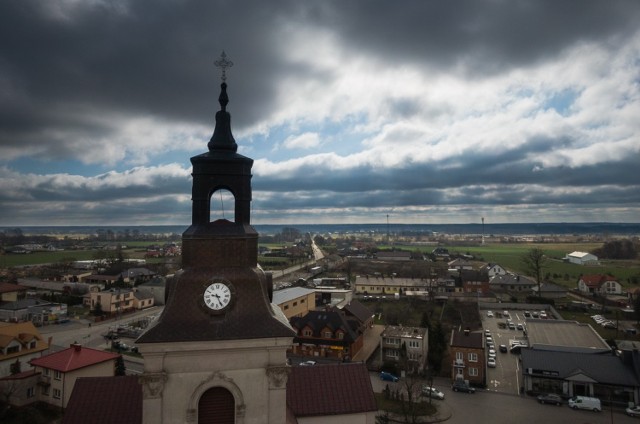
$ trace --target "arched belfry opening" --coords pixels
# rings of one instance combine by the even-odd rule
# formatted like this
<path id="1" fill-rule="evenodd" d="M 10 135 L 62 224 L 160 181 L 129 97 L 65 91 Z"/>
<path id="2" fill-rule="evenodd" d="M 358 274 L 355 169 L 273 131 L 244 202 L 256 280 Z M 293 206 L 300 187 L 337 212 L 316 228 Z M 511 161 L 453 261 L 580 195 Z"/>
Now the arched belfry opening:
<path id="1" fill-rule="evenodd" d="M 218 188 L 210 195 L 210 209 L 209 222 L 215 222 L 221 220 L 225 220 L 235 222 L 235 197 L 232 192 L 225 188 Z"/>

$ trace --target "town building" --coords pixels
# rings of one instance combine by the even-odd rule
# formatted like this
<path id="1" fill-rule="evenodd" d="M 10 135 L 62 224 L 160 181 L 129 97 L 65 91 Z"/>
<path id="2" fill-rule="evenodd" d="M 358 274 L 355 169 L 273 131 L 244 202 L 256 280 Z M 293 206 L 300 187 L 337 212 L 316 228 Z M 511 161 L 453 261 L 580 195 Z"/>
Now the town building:
<path id="1" fill-rule="evenodd" d="M 370 275 L 357 276 L 354 284 L 355 294 L 368 295 L 386 295 L 405 294 L 409 292 L 415 293 L 416 292 L 426 294 L 435 283 L 431 279 L 421 278 L 401 278 L 392 276 Z"/>
<path id="2" fill-rule="evenodd" d="M 508 273 L 507 272 L 503 267 L 498 264 L 488 263 L 483 268 L 487 273 L 490 279 L 497 275 L 505 275 Z"/>
<path id="3" fill-rule="evenodd" d="M 364 342 L 362 332 L 358 331 L 360 324 L 355 320 L 350 320 L 345 313 L 337 309 L 309 311 L 304 317 L 294 317 L 289 321 L 296 332 L 290 352 L 294 355 L 342 360 L 348 360 L 357 354 L 362 347 Z"/>
<path id="4" fill-rule="evenodd" d="M 387 326 L 380 335 L 380 359 L 383 363 L 388 362 L 392 362 L 400 365 L 402 369 L 420 372 L 424 370 L 426 365 L 428 350 L 428 329 L 419 327 Z"/>
<path id="5" fill-rule="evenodd" d="M 97 311 L 108 316 L 115 316 L 150 307 L 154 305 L 154 298 L 134 288 L 115 288 L 111 289 L 99 291 L 93 291 L 84 296 L 83 303 L 90 308 L 91 311 Z"/>
<path id="6" fill-rule="evenodd" d="M 372 424 L 376 422 L 377 407 L 368 370 L 363 363 L 343 363 L 339 364 L 319 364 L 312 367 L 292 367 L 288 382 L 287 397 L 287 404 L 292 416 L 287 422 L 291 423 L 295 419 L 296 424 L 317 424 L 329 422 L 333 424 Z"/>
<path id="7" fill-rule="evenodd" d="M 0 282 L 0 303 L 5 302 L 13 302 L 17 301 L 26 297 L 27 288 L 19 285 L 5 282 Z"/>
<path id="8" fill-rule="evenodd" d="M 581 265 L 598 265 L 598 257 L 590 253 L 575 251 L 566 255 L 564 260 L 570 263 Z"/>
<path id="9" fill-rule="evenodd" d="M 579 291 L 586 294 L 609 295 L 617 295 L 622 294 L 622 285 L 618 282 L 616 278 L 610 275 L 598 274 L 591 275 L 582 275 L 578 281 L 577 287 Z"/>
<path id="10" fill-rule="evenodd" d="M 315 309 L 316 305 L 316 294 L 314 290 L 301 287 L 292 287 L 273 292 L 273 303 L 278 305 L 288 320 L 294 317 L 303 317 L 310 311 Z"/>
<path id="11" fill-rule="evenodd" d="M 32 322 L 9 323 L 5 322 L 0 322 L 0 377 L 3 377 L 33 369 L 30 363 L 31 360 L 39 357 L 49 348 L 49 344 L 45 341 L 40 333 Z"/>
<path id="12" fill-rule="evenodd" d="M 497 275 L 492 278 L 489 283 L 492 290 L 508 292 L 522 292 L 531 293 L 533 288 L 537 286 L 537 282 L 527 277 L 515 274 L 507 274 L 505 275 Z"/>
<path id="13" fill-rule="evenodd" d="M 36 393 L 36 399 L 56 407 L 65 408 L 71 396 L 76 380 L 82 377 L 115 376 L 116 359 L 121 355 L 113 353 L 81 346 L 80 344 L 74 343 L 68 348 L 30 361 L 37 376 L 39 389 Z"/>
<path id="14" fill-rule="evenodd" d="M 461 331 L 452 329 L 449 346 L 451 356 L 453 360 L 451 377 L 453 381 L 460 380 L 464 380 L 469 382 L 469 384 L 482 386 L 486 386 L 486 369 L 485 338 L 483 332 L 472 332 L 468 329 Z"/>
<path id="15" fill-rule="evenodd" d="M 461 269 L 459 277 L 462 287 L 464 293 L 474 294 L 478 296 L 482 296 L 487 294 L 490 292 L 489 275 L 483 270 L 477 270 Z"/>

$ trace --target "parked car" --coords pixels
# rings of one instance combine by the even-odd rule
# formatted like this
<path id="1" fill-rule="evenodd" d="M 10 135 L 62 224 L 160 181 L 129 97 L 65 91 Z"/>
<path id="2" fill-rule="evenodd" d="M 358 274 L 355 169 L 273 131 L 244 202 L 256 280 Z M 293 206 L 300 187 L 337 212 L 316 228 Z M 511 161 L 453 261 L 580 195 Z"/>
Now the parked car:
<path id="1" fill-rule="evenodd" d="M 505 353 L 507 353 L 508 350 L 506 345 L 502 344 L 499 347 L 500 352 Z"/>
<path id="2" fill-rule="evenodd" d="M 441 400 L 444 400 L 445 396 L 444 393 L 433 387 L 425 384 L 426 385 L 422 385 L 422 387 L 421 391 L 422 395 L 428 397 Z"/>
<path id="3" fill-rule="evenodd" d="M 302 362 L 298 365 L 303 366 L 311 366 L 316 365 L 316 361 L 310 360 Z"/>
<path id="4" fill-rule="evenodd" d="M 494 317 L 494 315 L 492 311 L 487 311 L 487 317 Z"/>
<path id="5" fill-rule="evenodd" d="M 626 412 L 627 415 L 634 417 L 640 417 L 640 405 L 636 405 L 636 406 L 626 408 L 625 412 Z"/>
<path id="6" fill-rule="evenodd" d="M 473 394 L 476 390 L 472 387 L 467 384 L 464 380 L 456 380 L 452 385 L 452 390 L 457 392 L 459 391 Z"/>
<path id="7" fill-rule="evenodd" d="M 381 372 L 380 375 L 380 379 L 384 381 L 388 381 L 395 382 L 399 381 L 399 377 L 387 372 Z"/>
<path id="8" fill-rule="evenodd" d="M 593 410 L 594 412 L 598 412 L 602 411 L 601 403 L 600 399 L 591 397 L 581 396 L 575 396 L 568 400 L 569 407 L 573 409 L 582 409 Z"/>
<path id="9" fill-rule="evenodd" d="M 562 405 L 563 401 L 560 395 L 549 393 L 547 394 L 542 394 L 537 397 L 538 401 L 542 404 L 554 404 L 559 406 Z"/>
<path id="10" fill-rule="evenodd" d="M 495 368 L 497 364 L 496 365 L 496 361 L 495 357 L 489 357 L 487 361 L 487 366 L 493 368 Z"/>
<path id="11" fill-rule="evenodd" d="M 496 356 L 496 351 L 493 349 L 489 349 L 488 353 L 488 357 L 491 358 L 495 358 Z"/>

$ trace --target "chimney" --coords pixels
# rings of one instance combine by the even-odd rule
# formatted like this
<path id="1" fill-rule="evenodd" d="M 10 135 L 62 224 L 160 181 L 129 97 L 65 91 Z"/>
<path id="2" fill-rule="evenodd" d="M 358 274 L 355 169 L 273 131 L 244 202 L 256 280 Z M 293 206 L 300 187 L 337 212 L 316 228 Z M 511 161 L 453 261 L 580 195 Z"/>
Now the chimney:
<path id="1" fill-rule="evenodd" d="M 80 352 L 82 347 L 78 342 L 75 342 L 71 344 L 70 347 L 73 347 L 75 351 L 76 352 Z"/>
<path id="2" fill-rule="evenodd" d="M 464 334 L 465 336 L 469 336 L 470 332 L 470 331 L 468 328 L 464 330 Z"/>

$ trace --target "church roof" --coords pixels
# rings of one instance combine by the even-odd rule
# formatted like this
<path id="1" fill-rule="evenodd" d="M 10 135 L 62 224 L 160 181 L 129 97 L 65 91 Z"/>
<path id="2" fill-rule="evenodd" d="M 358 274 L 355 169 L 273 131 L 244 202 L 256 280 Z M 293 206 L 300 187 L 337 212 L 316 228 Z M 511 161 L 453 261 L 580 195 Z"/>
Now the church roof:
<path id="1" fill-rule="evenodd" d="M 62 424 L 84 424 L 88 422 L 95 424 L 142 424 L 142 387 L 138 382 L 138 376 L 119 376 L 117 377 L 93 377 L 77 378 L 72 394 L 64 414 Z"/>
<path id="2" fill-rule="evenodd" d="M 293 366 L 287 385 L 287 406 L 292 410 L 296 417 L 342 415 L 376 411 L 377 407 L 369 374 L 364 364 L 360 363 L 341 363 L 337 364 L 322 364 L 309 367 Z"/>

